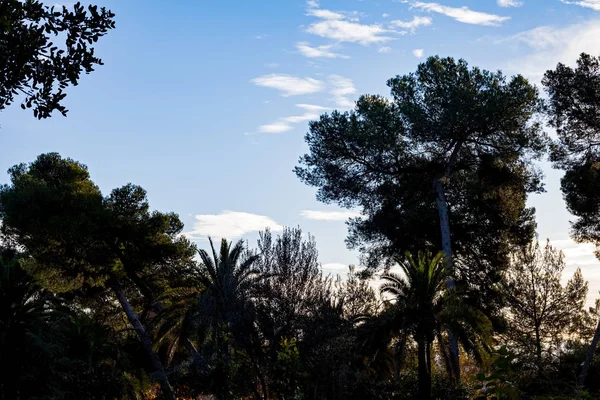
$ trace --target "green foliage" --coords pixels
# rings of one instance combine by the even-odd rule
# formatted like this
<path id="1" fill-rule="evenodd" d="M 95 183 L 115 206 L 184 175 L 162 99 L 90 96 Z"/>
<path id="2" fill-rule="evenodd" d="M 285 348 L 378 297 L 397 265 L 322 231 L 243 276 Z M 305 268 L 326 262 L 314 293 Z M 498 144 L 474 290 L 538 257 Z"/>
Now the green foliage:
<path id="1" fill-rule="evenodd" d="M 274 382 L 273 389 L 277 395 L 276 399 L 287 400 L 302 398 L 298 385 L 300 374 L 300 354 L 295 339 L 282 338 L 277 355 L 277 360 L 274 366 Z"/>
<path id="2" fill-rule="evenodd" d="M 70 85 L 77 86 L 82 72 L 91 73 L 96 65 L 102 65 L 102 60 L 95 55 L 93 44 L 115 26 L 114 15 L 110 10 L 93 5 L 88 5 L 87 10 L 78 2 L 71 6 L 48 6 L 37 0 L 4 0 L 0 5 L 0 110 L 4 109 L 14 101 L 16 96 L 25 96 L 20 106 L 24 109 L 32 108 L 35 117 L 40 119 L 50 117 L 54 109 L 66 116 L 67 110 L 62 102 L 66 96 L 65 89 Z"/>
<path id="3" fill-rule="evenodd" d="M 326 114 L 311 124 L 305 138 L 310 151 L 301 158 L 295 174 L 305 183 L 318 188 L 317 198 L 326 203 L 336 203 L 343 207 L 359 207 L 363 216 L 349 220 L 348 246 L 362 253 L 366 265 L 373 267 L 393 263 L 393 255 L 408 251 L 426 250 L 436 252 L 443 248 L 440 232 L 440 214 L 434 189 L 434 182 L 441 182 L 448 209 L 453 261 L 459 272 L 455 278 L 466 282 L 491 314 L 499 308 L 497 288 L 501 270 L 507 266 L 510 252 L 514 246 L 526 245 L 535 234 L 534 210 L 525 206 L 528 193 L 542 192 L 541 173 L 532 161 L 543 156 L 547 140 L 535 118 L 540 108 L 537 90 L 521 76 L 508 78 L 503 75 L 469 67 L 465 61 L 447 58 L 432 57 L 419 66 L 416 72 L 388 80 L 393 99 L 367 95 L 360 98 L 351 112 Z"/>
<path id="4" fill-rule="evenodd" d="M 515 386 L 514 382 L 511 382 L 511 375 L 513 371 L 512 365 L 516 357 L 507 350 L 506 346 L 502 346 L 492 354 L 490 371 L 489 373 L 481 372 L 477 374 L 476 379 L 478 383 L 477 395 L 473 400 L 486 400 L 490 399 L 507 400 L 517 400 L 521 398 L 519 391 Z"/>
<path id="5" fill-rule="evenodd" d="M 445 266 L 443 252 L 434 255 L 419 252 L 417 258 L 407 252 L 405 259 L 397 258 L 397 262 L 403 272 L 403 276 L 391 273 L 382 274 L 381 292 L 392 296 L 396 317 L 390 320 L 400 325 L 397 329 L 412 335 L 419 348 L 418 364 L 419 374 L 419 396 L 424 399 L 430 397 L 431 383 L 431 346 L 436 338 L 443 344 L 443 334 L 450 329 L 466 350 L 481 360 L 489 350 L 492 326 L 485 314 L 462 301 L 462 294 L 455 289 L 447 289 L 446 285 L 452 274 Z M 450 363 L 448 355 L 443 352 L 446 365 Z M 439 346 L 444 349 L 445 345 Z"/>
<path id="6" fill-rule="evenodd" d="M 546 141 L 536 117 L 540 105 L 536 89 L 520 76 L 509 78 L 468 66 L 465 61 L 431 57 L 413 73 L 389 80 L 393 99 L 363 95 L 352 112 L 327 114 L 312 124 L 306 138 L 310 149 L 295 172 L 303 181 L 319 188 L 318 199 L 362 210 L 361 217 L 351 219 L 348 244 L 362 252 L 367 267 L 398 266 L 400 273 L 383 272 L 379 297 L 369 281 L 375 270 L 350 268 L 346 279 L 323 275 L 314 238 L 297 228 L 286 228 L 275 238 L 269 230 L 260 233 L 256 250 L 224 240 L 200 251 L 183 236 L 183 225 L 176 214 L 153 211 L 143 188 L 129 183 L 104 196 L 92 180 L 85 165 L 54 153 L 42 154 L 33 162 L 9 169 L 10 183 L 0 187 L 0 363 L 11 368 L 0 376 L 0 399 L 155 399 L 159 398 L 278 399 L 529 399 L 596 398 L 600 395 L 598 351 L 587 344 L 599 317 L 600 307 L 584 312 L 587 284 L 579 270 L 562 286 L 563 255 L 548 244 L 543 250 L 533 241 L 534 211 L 526 207 L 527 194 L 542 190 L 540 171 L 532 163 L 545 151 Z M 583 54 L 576 69 L 560 65 L 544 79 L 549 94 L 548 113 L 559 134 L 551 156 L 557 167 L 568 169 L 561 185 L 569 208 L 578 219 L 573 226 L 575 239 L 599 243 L 597 120 L 599 60 Z M 75 85 L 80 70 L 99 63 L 91 48 L 80 46 L 79 41 L 93 42 L 112 27 L 112 13 L 91 7 L 89 19 L 80 5 L 56 15 L 37 1 L 2 2 L 0 10 L 17 10 L 0 18 L 0 25 L 11 26 L 28 12 L 42 12 L 25 30 L 52 17 L 78 23 L 45 33 L 64 34 L 82 57 L 63 78 Z M 29 105 L 40 119 L 61 108 L 63 84 L 58 83 L 58 92 L 48 92 L 43 83 Z M 461 345 L 461 383 L 448 348 L 453 338 Z M 14 32 L 5 30 L 0 49 L 6 42 Z M 36 79 L 30 69 L 24 84 Z M 13 101 L 0 99 L 0 109 Z M 443 222 L 446 205 L 450 224 Z"/>
<path id="7" fill-rule="evenodd" d="M 565 267 L 564 256 L 562 252 L 552 247 L 549 241 L 543 249 L 537 241 L 522 251 L 514 254 L 511 268 L 507 271 L 505 293 L 507 303 L 506 316 L 509 326 L 505 337 L 515 350 L 518 350 L 520 362 L 541 373 L 545 367 L 549 367 L 562 345 L 562 339 L 581 331 L 581 324 L 585 317 L 584 307 L 587 295 L 588 286 L 578 269 L 564 287 L 561 283 L 562 273 Z"/>

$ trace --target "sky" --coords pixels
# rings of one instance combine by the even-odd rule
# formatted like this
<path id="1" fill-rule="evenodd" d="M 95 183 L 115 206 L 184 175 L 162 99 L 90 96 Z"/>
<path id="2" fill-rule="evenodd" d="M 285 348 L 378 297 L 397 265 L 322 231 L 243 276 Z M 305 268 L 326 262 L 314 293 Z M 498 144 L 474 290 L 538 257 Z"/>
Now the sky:
<path id="1" fill-rule="evenodd" d="M 600 56 L 600 0 L 440 0 L 436 2 L 403 0 L 222 0 L 218 1 L 96 0 L 116 13 L 117 28 L 99 41 L 95 52 L 106 62 L 67 93 L 68 116 L 39 121 L 16 104 L 0 114 L 0 183 L 9 183 L 5 170 L 18 163 L 33 161 L 38 154 L 54 151 L 84 163 L 104 194 L 131 181 L 146 188 L 152 209 L 177 212 L 185 224 L 185 232 L 201 246 L 206 246 L 206 236 L 246 239 L 254 246 L 258 231 L 268 227 L 276 233 L 286 226 L 298 226 L 315 236 L 325 272 L 345 274 L 348 265 L 358 263 L 357 254 L 345 248 L 346 220 L 357 212 L 317 202 L 314 189 L 299 182 L 292 170 L 307 149 L 303 139 L 309 121 L 330 110 L 350 110 L 360 94 L 388 95 L 387 79 L 411 72 L 430 55 L 464 58 L 471 65 L 512 75 L 522 74 L 538 86 L 544 72 L 560 62 L 572 65 L 582 51 Z M 538 233 L 541 240 L 548 238 L 566 253 L 568 276 L 579 266 L 590 283 L 590 303 L 600 290 L 600 264 L 593 255 L 593 245 L 573 243 L 569 238 L 569 216 L 559 191 L 561 173 L 543 162 L 547 193 L 530 197 L 529 204 L 537 209 Z"/>

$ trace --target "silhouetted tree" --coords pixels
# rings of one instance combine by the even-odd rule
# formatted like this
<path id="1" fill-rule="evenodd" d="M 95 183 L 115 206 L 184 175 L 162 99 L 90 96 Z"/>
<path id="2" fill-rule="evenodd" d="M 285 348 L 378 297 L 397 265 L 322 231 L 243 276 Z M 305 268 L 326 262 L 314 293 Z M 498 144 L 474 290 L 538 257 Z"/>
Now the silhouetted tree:
<path id="1" fill-rule="evenodd" d="M 435 256 L 419 252 L 416 258 L 407 252 L 405 259 L 395 258 L 402 270 L 403 275 L 392 273 L 382 274 L 381 293 L 391 295 L 395 308 L 395 319 L 401 330 L 406 332 L 413 337 L 418 347 L 418 371 L 419 389 L 418 398 L 426 400 L 431 399 L 431 348 L 435 339 L 440 338 L 443 331 L 450 328 L 465 348 L 480 357 L 488 350 L 491 343 L 491 322 L 482 312 L 469 306 L 461 301 L 461 294 L 454 288 L 446 289 L 446 282 L 452 275 L 445 265 L 444 253 L 439 253 Z"/>
<path id="2" fill-rule="evenodd" d="M 561 343 L 569 334 L 576 333 L 575 329 L 582 325 L 578 323 L 584 318 L 584 308 L 588 287 L 579 268 L 564 287 L 561 283 L 562 273 L 565 267 L 564 256 L 562 252 L 552 247 L 548 241 L 543 249 L 536 240 L 529 247 L 514 254 L 512 258 L 512 265 L 506 274 L 505 294 L 507 299 L 506 317 L 509 323 L 507 334 L 509 341 L 516 346 L 513 350 L 517 352 L 525 366 L 532 362 L 538 373 L 542 372 L 547 360 L 553 359 L 544 355 L 550 355 L 559 348 Z"/>
<path id="3" fill-rule="evenodd" d="M 3 186 L 0 191 L 0 212 L 3 222 L 3 230 L 26 248 L 36 261 L 29 271 L 50 290 L 65 292 L 76 290 L 91 293 L 108 288 L 113 293 L 141 341 L 166 397 L 173 400 L 174 396 L 161 361 L 154 352 L 150 335 L 130 300 L 137 297 L 142 299 L 142 312 L 153 306 L 159 287 L 172 277 L 180 277 L 193 262 L 194 249 L 187 240 L 179 235 L 183 226 L 176 214 L 150 213 L 145 191 L 131 184 L 115 190 L 105 199 L 89 177 L 86 166 L 69 159 L 64 159 L 55 153 L 40 155 L 34 163 L 15 166 L 9 172 L 13 184 Z"/>
<path id="4" fill-rule="evenodd" d="M 82 72 L 91 73 L 96 65 L 102 65 L 101 59 L 96 56 L 92 44 L 114 27 L 114 14 L 110 11 L 95 5 L 88 5 L 87 10 L 78 2 L 73 5 L 71 10 L 66 6 L 48 6 L 37 0 L 1 0 L 0 5 L 0 110 L 4 109 L 14 101 L 16 96 L 23 96 L 22 109 L 33 108 L 34 116 L 40 119 L 50 117 L 54 109 L 66 116 L 67 110 L 62 102 L 66 96 L 65 89 L 70 85 L 77 85 Z"/>
<path id="5" fill-rule="evenodd" d="M 577 66 L 572 68 L 561 63 L 557 65 L 556 69 L 547 71 L 542 82 L 549 96 L 547 109 L 550 125 L 556 129 L 558 138 L 552 147 L 551 158 L 555 167 L 567 171 L 561 181 L 561 188 L 569 211 L 578 218 L 571 224 L 573 238 L 580 242 L 593 242 L 597 247 L 596 256 L 600 258 L 600 185 L 600 89 L 600 58 L 582 53 L 577 61 Z M 583 386 L 591 360 L 600 336 L 600 320 L 579 379 L 579 385 Z"/>
<path id="6" fill-rule="evenodd" d="M 448 58 L 431 57 L 419 66 L 416 72 L 388 80 L 393 100 L 377 96 L 361 96 L 352 112 L 346 113 L 333 112 L 310 124 L 310 130 L 306 137 L 310 152 L 301 158 L 296 173 L 303 182 L 319 188 L 317 198 L 325 203 L 333 202 L 345 207 L 360 207 L 364 216 L 350 220 L 349 246 L 370 255 L 367 261 L 380 262 L 406 250 L 415 251 L 425 246 L 433 252 L 443 248 L 449 270 L 472 285 L 475 291 L 487 297 L 485 305 L 493 306 L 493 288 L 513 246 L 526 244 L 534 234 L 534 210 L 526 207 L 527 193 L 541 191 L 541 174 L 531 161 L 540 157 L 545 149 L 546 139 L 534 117 L 539 109 L 538 91 L 521 76 L 508 79 L 503 75 L 469 67 L 465 61 Z M 454 374 L 458 376 L 458 346 L 451 337 L 451 348 Z"/>

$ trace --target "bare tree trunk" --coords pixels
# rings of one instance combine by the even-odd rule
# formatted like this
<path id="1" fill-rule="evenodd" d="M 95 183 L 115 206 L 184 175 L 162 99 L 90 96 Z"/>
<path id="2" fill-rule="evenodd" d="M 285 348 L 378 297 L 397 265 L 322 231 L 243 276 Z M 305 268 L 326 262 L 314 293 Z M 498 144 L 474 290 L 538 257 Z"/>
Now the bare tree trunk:
<path id="1" fill-rule="evenodd" d="M 542 372 L 543 365 L 542 356 L 542 346 L 539 328 L 539 326 L 535 326 L 535 337 L 536 343 L 535 341 L 536 349 L 536 357 L 537 361 L 538 373 Z"/>
<path id="2" fill-rule="evenodd" d="M 114 282 L 111 286 L 129 321 L 137 333 L 142 343 L 144 349 L 151 363 L 158 380 L 161 386 L 163 397 L 168 400 L 176 400 L 173 390 L 170 384 L 164 368 L 157 355 L 153 350 L 152 342 L 150 336 L 139 319 L 125 295 L 119 283 Z"/>
<path id="3" fill-rule="evenodd" d="M 442 244 L 442 250 L 445 255 L 446 266 L 449 271 L 454 271 L 452 252 L 450 228 L 447 202 L 443 185 L 439 178 L 434 181 L 434 187 L 436 198 L 436 202 L 440 224 Z M 452 332 L 448 332 L 449 345 L 450 349 L 450 360 L 453 373 L 453 377 L 456 381 L 460 381 L 460 372 L 459 355 L 458 342 L 455 336 Z M 456 285 L 453 279 L 448 279 L 447 284 L 447 288 L 452 288 Z"/>
<path id="4" fill-rule="evenodd" d="M 597 346 L 600 339 L 600 321 L 599 321 L 593 338 L 589 349 L 588 350 L 578 381 L 578 387 L 583 388 L 589 369 L 594 354 Z"/>

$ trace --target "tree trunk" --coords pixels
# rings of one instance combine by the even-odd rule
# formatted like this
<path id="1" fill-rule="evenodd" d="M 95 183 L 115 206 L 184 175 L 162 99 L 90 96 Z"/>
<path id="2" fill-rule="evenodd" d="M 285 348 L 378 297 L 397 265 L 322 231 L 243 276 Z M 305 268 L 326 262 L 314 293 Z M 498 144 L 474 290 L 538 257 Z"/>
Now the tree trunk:
<path id="1" fill-rule="evenodd" d="M 440 224 L 442 244 L 442 250 L 445 255 L 446 266 L 449 271 L 454 271 L 452 252 L 450 228 L 447 202 L 443 185 L 440 179 L 438 177 L 434 182 L 434 187 L 436 198 L 436 202 Z M 450 349 L 450 360 L 453 373 L 453 377 L 456 381 L 460 381 L 460 375 L 459 352 L 457 339 L 452 332 L 448 332 L 449 345 Z M 448 279 L 447 284 L 447 288 L 452 288 L 456 285 L 453 279 Z"/>
<path id="2" fill-rule="evenodd" d="M 431 400 L 431 379 L 430 358 L 430 354 L 428 352 L 429 347 L 426 340 L 423 338 L 419 338 L 418 343 L 418 399 L 423 400 Z"/>
<path id="3" fill-rule="evenodd" d="M 144 349 L 151 363 L 162 391 L 163 397 L 168 400 L 176 400 L 174 393 L 162 364 L 153 349 L 152 342 L 150 336 L 142 324 L 125 295 L 119 283 L 113 283 L 111 287 L 123 309 L 129 321 L 137 333 L 142 343 Z"/>
<path id="4" fill-rule="evenodd" d="M 578 387 L 583 388 L 589 369 L 594 354 L 599 340 L 600 340 L 600 321 L 599 321 L 593 338 L 589 349 L 588 350 L 578 381 Z"/>
<path id="5" fill-rule="evenodd" d="M 396 345 L 395 352 L 394 378 L 396 382 L 399 382 L 400 369 L 401 371 L 403 364 L 406 342 L 406 335 L 402 333 L 400 340 Z"/>
<path id="6" fill-rule="evenodd" d="M 535 341 L 536 349 L 536 357 L 537 361 L 538 373 L 542 372 L 543 365 L 542 358 L 542 345 L 540 335 L 539 326 L 535 326 L 535 337 L 536 343 Z"/>

